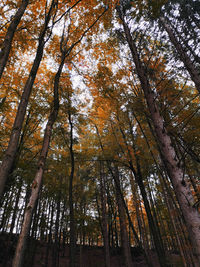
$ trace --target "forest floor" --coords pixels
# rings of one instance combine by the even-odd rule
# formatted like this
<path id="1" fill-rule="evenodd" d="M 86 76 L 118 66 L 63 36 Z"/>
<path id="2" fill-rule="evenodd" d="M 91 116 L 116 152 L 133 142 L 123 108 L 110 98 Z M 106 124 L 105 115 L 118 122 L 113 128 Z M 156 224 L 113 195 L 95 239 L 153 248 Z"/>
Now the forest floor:
<path id="1" fill-rule="evenodd" d="M 54 253 L 52 252 L 56 250 L 54 250 L 52 245 L 48 247 L 46 243 L 38 241 L 33 240 L 29 241 L 27 245 L 27 251 L 26 251 L 24 267 L 53 267 L 52 261 Z M 104 252 L 102 247 L 92 246 L 77 246 L 76 261 L 76 267 L 104 267 Z M 16 236 L 10 236 L 7 234 L 0 234 L 0 267 L 11 267 L 17 240 Z M 111 249 L 111 267 L 125 267 L 122 252 L 120 248 L 116 249 Z M 60 248 L 59 255 L 57 253 L 57 262 L 59 267 L 69 267 L 69 247 L 67 244 L 64 248 Z M 133 261 L 133 267 L 145 266 L 144 267 L 148 266 L 145 261 L 145 259 L 141 252 L 138 248 L 132 248 L 131 250 Z M 170 262 L 170 266 L 175 267 L 181 267 L 180 258 L 176 253 L 171 253 L 167 256 Z M 150 261 L 153 267 L 159 267 L 158 260 L 154 251 L 149 251 L 149 257 Z M 46 256 L 48 250 L 48 259 Z"/>

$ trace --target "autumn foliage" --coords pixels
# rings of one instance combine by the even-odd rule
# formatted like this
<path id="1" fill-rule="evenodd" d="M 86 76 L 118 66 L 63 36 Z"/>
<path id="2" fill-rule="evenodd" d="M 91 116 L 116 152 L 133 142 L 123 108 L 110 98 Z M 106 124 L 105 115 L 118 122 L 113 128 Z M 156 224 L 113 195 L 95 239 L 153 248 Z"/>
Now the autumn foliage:
<path id="1" fill-rule="evenodd" d="M 82 255 L 81 248 L 88 246 L 103 246 L 104 264 L 107 267 L 113 266 L 114 256 L 122 247 L 122 261 L 125 266 L 134 266 L 137 258 L 133 251 L 133 246 L 141 253 L 144 266 L 154 266 L 155 262 L 161 266 L 198 266 L 200 258 L 200 189 L 199 178 L 200 130 L 199 95 L 200 90 L 199 59 L 199 8 L 194 0 L 186 1 L 73 0 L 11 1 L 5 0 L 0 3 L 0 182 L 1 201 L 0 224 L 1 236 L 5 234 L 9 245 L 0 261 L 1 266 L 28 266 L 33 258 L 34 267 L 34 241 L 43 242 L 47 248 L 41 257 L 46 266 L 63 266 L 58 263 L 69 245 L 67 267 L 81 266 Z M 15 245 L 15 253 L 11 253 L 13 246 L 11 240 L 15 234 L 19 235 Z"/>

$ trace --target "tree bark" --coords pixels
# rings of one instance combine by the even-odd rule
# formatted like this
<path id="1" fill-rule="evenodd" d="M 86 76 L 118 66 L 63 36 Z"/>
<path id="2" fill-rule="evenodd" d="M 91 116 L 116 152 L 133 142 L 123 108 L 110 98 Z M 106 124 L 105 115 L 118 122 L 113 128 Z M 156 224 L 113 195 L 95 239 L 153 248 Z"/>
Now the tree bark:
<path id="1" fill-rule="evenodd" d="M 0 197 L 1 199 L 3 193 L 6 181 L 12 167 L 14 161 L 18 146 L 21 131 L 27 107 L 32 89 L 36 76 L 41 61 L 43 56 L 43 52 L 45 44 L 45 37 L 48 27 L 48 25 L 52 15 L 52 10 L 54 9 L 56 1 L 52 0 L 51 6 L 47 15 L 45 18 L 45 22 L 39 37 L 39 42 L 35 58 L 28 78 L 25 85 L 20 102 L 18 108 L 11 134 L 8 146 L 0 168 Z"/>
<path id="2" fill-rule="evenodd" d="M 14 35 L 24 13 L 29 2 L 29 0 L 22 0 L 22 2 L 14 16 L 8 28 L 4 41 L 2 45 L 2 48 L 0 52 L 0 79 L 1 79 L 4 69 L 7 63 L 8 59 L 12 44 L 12 42 Z"/>
<path id="3" fill-rule="evenodd" d="M 45 130 L 45 134 L 44 135 L 42 148 L 40 156 L 38 163 L 38 168 L 34 180 L 32 184 L 32 189 L 31 196 L 27 205 L 25 213 L 24 220 L 18 242 L 12 267 L 21 267 L 23 263 L 23 259 L 25 248 L 27 237 L 29 233 L 33 211 L 36 204 L 41 187 L 45 164 L 49 147 L 53 126 L 58 114 L 59 106 L 59 91 L 58 93 L 60 76 L 64 65 L 65 58 L 65 54 L 62 54 L 61 62 L 58 70 L 55 76 L 54 85 L 54 102 L 53 109 L 50 114 Z"/>
<path id="4" fill-rule="evenodd" d="M 151 88 L 143 66 L 138 54 L 137 48 L 133 40 L 129 29 L 127 24 L 126 24 L 124 16 L 120 10 L 120 18 L 122 21 L 125 34 L 132 56 L 141 85 L 147 104 L 154 127 L 158 142 L 160 147 L 162 159 L 172 183 L 176 196 L 183 214 L 187 229 L 193 249 L 193 253 L 196 260 L 196 266 L 198 266 L 200 261 L 200 233 L 199 229 L 200 225 L 200 215 L 197 209 L 193 206 L 194 202 L 194 199 L 191 192 L 190 187 L 187 181 L 183 180 L 184 174 L 177 159 L 177 156 L 173 147 L 171 139 L 167 132 L 164 124 L 164 120 L 159 111 L 158 106 L 156 102 L 156 95 Z"/>

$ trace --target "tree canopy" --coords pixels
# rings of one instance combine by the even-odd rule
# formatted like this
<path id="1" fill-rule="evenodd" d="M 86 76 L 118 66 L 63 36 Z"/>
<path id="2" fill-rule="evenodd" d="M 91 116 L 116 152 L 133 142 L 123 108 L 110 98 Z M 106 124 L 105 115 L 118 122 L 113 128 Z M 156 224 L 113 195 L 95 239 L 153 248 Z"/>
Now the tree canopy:
<path id="1" fill-rule="evenodd" d="M 8 263 L 14 267 L 34 265 L 34 241 L 38 240 L 46 244 L 46 250 L 41 256 L 46 266 L 60 266 L 61 249 L 65 255 L 65 249 L 69 244 L 69 267 L 83 266 L 83 254 L 78 248 L 86 246 L 104 246 L 104 260 L 101 266 L 113 267 L 112 252 L 122 246 L 123 264 L 128 267 L 135 266 L 135 257 L 131 249 L 136 246 L 144 258 L 144 266 L 154 266 L 153 253 L 159 266 L 199 266 L 200 258 L 200 184 L 199 176 L 200 152 L 200 74 L 199 70 L 200 32 L 200 7 L 196 0 L 159 1 L 139 0 L 57 0 L 13 1 L 5 0 L 0 3 L 0 149 L 0 193 L 1 197 L 0 226 L 1 236 L 6 235 L 9 245 L 2 255 L 2 266 Z M 175 252 L 179 255 L 176 264 L 171 256 Z M 18 243 L 11 242 L 16 234 Z M 10 259 L 10 253 L 14 246 L 15 252 Z"/>

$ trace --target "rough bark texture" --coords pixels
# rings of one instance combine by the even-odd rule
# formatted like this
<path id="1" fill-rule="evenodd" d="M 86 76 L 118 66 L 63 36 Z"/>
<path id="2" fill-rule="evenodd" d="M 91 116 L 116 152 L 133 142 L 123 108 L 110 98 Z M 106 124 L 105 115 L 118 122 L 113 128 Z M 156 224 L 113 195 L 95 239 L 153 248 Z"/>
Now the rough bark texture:
<path id="1" fill-rule="evenodd" d="M 196 87 L 200 94 L 200 77 L 199 70 L 196 69 L 192 61 L 184 49 L 181 44 L 178 40 L 175 34 L 170 26 L 166 21 L 164 17 L 161 17 L 160 20 L 164 28 L 167 32 L 171 41 L 179 55 L 180 58 L 188 72 L 189 72 L 190 76 Z"/>
<path id="2" fill-rule="evenodd" d="M 39 42 L 34 62 L 24 88 L 15 119 L 10 138 L 7 150 L 6 150 L 0 169 L 0 197 L 2 197 L 6 181 L 12 167 L 15 157 L 17 150 L 18 145 L 21 131 L 29 99 L 32 89 L 36 76 L 40 63 L 42 59 L 45 42 L 45 36 L 52 13 L 52 9 L 54 8 L 55 2 L 53 0 L 49 11 L 45 19 L 45 24 L 41 33 L 39 37 Z"/>
<path id="3" fill-rule="evenodd" d="M 129 29 L 122 14 L 119 15 L 122 21 L 126 37 L 132 56 L 136 69 L 144 94 L 153 124 L 161 152 L 161 156 L 166 169 L 170 178 L 185 221 L 187 229 L 193 249 L 193 253 L 196 260 L 196 266 L 198 266 L 200 261 L 200 215 L 197 209 L 193 206 L 194 202 L 194 199 L 191 192 L 190 187 L 187 181 L 183 180 L 184 175 L 178 160 L 170 138 L 164 125 L 164 120 L 159 111 L 158 106 L 155 100 L 157 95 L 152 91 L 144 68 L 138 54 L 136 45 L 133 40 Z"/>
<path id="4" fill-rule="evenodd" d="M 9 55 L 11 48 L 13 38 L 17 28 L 29 2 L 29 0 L 22 0 L 22 2 L 16 13 L 13 18 L 12 21 L 9 26 L 3 43 L 2 46 L 2 48 L 0 52 L 0 80 L 3 73 L 5 67 L 7 63 Z"/>

